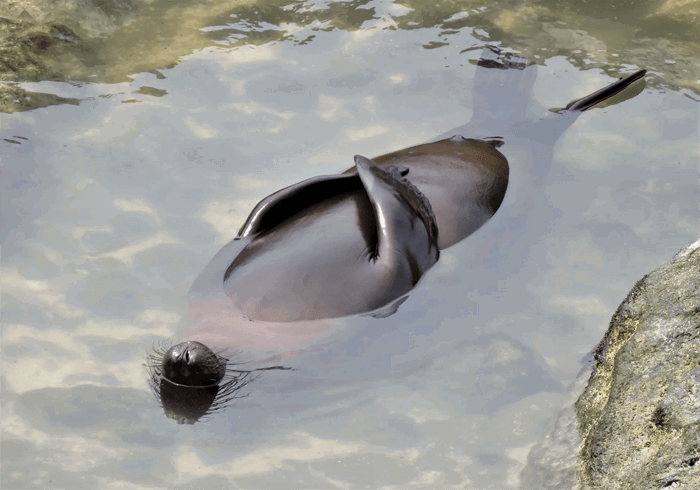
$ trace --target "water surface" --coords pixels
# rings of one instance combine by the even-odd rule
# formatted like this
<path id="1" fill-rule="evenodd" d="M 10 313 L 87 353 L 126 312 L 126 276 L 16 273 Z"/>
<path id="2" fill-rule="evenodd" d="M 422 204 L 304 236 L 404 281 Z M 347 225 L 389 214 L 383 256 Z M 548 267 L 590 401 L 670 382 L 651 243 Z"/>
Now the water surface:
<path id="1" fill-rule="evenodd" d="M 581 368 L 581 360 L 599 341 L 613 312 L 636 281 L 700 234 L 698 175 L 698 46 L 688 21 L 698 3 L 666 1 L 594 9 L 585 2 L 444 3 L 429 11 L 422 2 L 191 3 L 113 4 L 115 11 L 92 10 L 73 31 L 90 47 L 80 63 L 63 60 L 65 81 L 4 78 L 24 94 L 50 94 L 57 105 L 1 115 L 2 227 L 2 488 L 96 487 L 164 488 L 417 487 L 517 488 L 527 454 Z M 282 360 L 296 371 L 269 371 L 245 388 L 233 406 L 196 425 L 178 425 L 166 417 L 150 393 L 143 364 L 147 350 L 161 339 L 176 338 L 186 327 L 186 291 L 205 264 L 237 231 L 257 201 L 278 189 L 315 175 L 341 172 L 352 165 L 352 154 L 377 155 L 424 142 L 470 120 L 475 64 L 487 42 L 518 53 L 540 65 L 529 111 L 562 106 L 638 68 L 649 68 L 646 88 L 633 99 L 585 113 L 557 142 L 546 181 L 514 238 L 489 245 L 489 225 L 447 251 L 396 313 L 388 318 L 354 317 L 338 320 L 333 329 L 307 352 Z M 502 149 L 513 163 L 518 153 L 506 144 Z M 651 29 L 663 22 L 674 29 Z"/>

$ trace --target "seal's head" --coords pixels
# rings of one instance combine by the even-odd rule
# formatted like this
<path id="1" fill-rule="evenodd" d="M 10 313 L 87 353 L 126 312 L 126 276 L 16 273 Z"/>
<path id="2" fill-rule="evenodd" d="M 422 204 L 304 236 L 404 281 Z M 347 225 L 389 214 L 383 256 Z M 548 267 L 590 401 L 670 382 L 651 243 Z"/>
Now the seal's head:
<path id="1" fill-rule="evenodd" d="M 226 360 L 215 353 L 204 344 L 194 341 L 186 341 L 171 347 L 164 353 L 161 365 L 162 374 L 169 382 L 192 387 L 203 387 L 217 384 L 222 380 L 226 372 Z"/>
<path id="2" fill-rule="evenodd" d="M 229 359 L 213 351 L 204 344 L 194 341 L 185 341 L 172 346 L 164 342 L 155 347 L 153 353 L 148 355 L 146 365 L 150 377 L 149 383 L 154 394 L 167 417 L 175 420 L 180 424 L 193 424 L 202 418 L 224 409 L 235 399 L 240 398 L 237 394 L 242 388 L 257 378 L 255 372 L 273 369 L 290 369 L 279 366 L 274 366 L 249 370 L 236 369 L 236 364 L 229 365 Z"/>
<path id="3" fill-rule="evenodd" d="M 146 365 L 150 376 L 149 384 L 157 400 L 162 407 L 167 417 L 175 420 L 180 424 L 193 424 L 205 415 L 209 415 L 221 409 L 234 399 L 238 390 L 250 382 L 249 373 L 244 371 L 238 371 L 227 367 L 228 359 L 213 351 L 204 344 L 194 341 L 185 341 L 170 347 L 167 343 L 160 343 L 148 357 Z"/>

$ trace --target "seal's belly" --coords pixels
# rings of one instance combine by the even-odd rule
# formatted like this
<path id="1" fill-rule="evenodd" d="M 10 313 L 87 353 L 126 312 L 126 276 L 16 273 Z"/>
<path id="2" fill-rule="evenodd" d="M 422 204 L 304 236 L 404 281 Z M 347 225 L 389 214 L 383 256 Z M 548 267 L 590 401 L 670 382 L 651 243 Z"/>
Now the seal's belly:
<path id="1" fill-rule="evenodd" d="M 294 321 L 343 316 L 375 309 L 386 303 L 380 280 L 376 280 L 377 274 L 381 274 L 381 268 L 374 268 L 372 259 L 376 242 L 376 227 L 370 202 L 362 190 L 343 194 L 306 208 L 271 230 L 262 234 L 235 258 L 230 268 L 231 272 L 224 284 L 224 289 L 239 310 L 248 318 L 265 321 Z"/>

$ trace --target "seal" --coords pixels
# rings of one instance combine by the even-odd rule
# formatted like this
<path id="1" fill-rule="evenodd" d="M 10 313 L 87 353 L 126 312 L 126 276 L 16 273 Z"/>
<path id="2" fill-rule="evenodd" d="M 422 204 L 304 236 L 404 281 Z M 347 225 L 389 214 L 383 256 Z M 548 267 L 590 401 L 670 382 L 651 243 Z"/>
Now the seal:
<path id="1" fill-rule="evenodd" d="M 257 204 L 235 238 L 213 257 L 190 287 L 187 330 L 179 338 L 200 341 L 223 349 L 233 347 L 268 358 L 256 360 L 266 362 L 306 351 L 342 323 L 333 318 L 364 313 L 379 317 L 394 313 L 407 294 L 439 259 L 439 251 L 454 245 L 489 224 L 471 249 L 474 261 L 486 263 L 492 259 L 508 263 L 500 271 L 523 266 L 519 254 L 526 244 L 506 247 L 508 255 L 498 254 L 501 244 L 519 242 L 536 197 L 552 164 L 552 149 L 560 136 L 583 112 L 615 96 L 646 75 L 643 69 L 543 117 L 526 116 L 538 65 L 526 64 L 493 48 L 487 48 L 479 59 L 472 96 L 474 107 L 472 121 L 426 143 L 368 159 L 356 155 L 355 166 L 338 175 L 319 176 L 293 185 L 268 196 Z M 183 343 L 173 352 L 161 348 L 148 365 L 168 381 L 168 392 L 188 375 L 199 384 L 217 379 L 222 369 L 205 350 L 200 359 L 209 358 L 206 369 L 198 370 L 197 364 L 181 364 L 187 352 L 196 360 L 194 343 Z"/>

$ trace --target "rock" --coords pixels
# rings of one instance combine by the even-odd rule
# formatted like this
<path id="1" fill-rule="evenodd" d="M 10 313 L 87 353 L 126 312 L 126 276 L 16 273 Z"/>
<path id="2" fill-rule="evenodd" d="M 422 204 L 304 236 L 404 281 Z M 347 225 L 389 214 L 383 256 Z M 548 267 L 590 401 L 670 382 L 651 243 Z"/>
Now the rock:
<path id="1" fill-rule="evenodd" d="M 115 58 L 103 59 L 103 51 L 111 46 L 105 38 L 137 16 L 140 3 L 130 0 L 3 0 L 0 4 L 0 82 L 7 81 L 19 82 L 53 80 L 58 81 L 100 81 L 104 78 L 106 67 L 115 63 Z M 122 51 L 116 57 L 128 57 Z"/>
<path id="2" fill-rule="evenodd" d="M 59 80 L 64 78 L 59 62 L 72 62 L 90 50 L 72 30 L 64 25 L 53 23 L 36 26 L 26 22 L 0 18 L 0 33 L 7 33 L 5 37 L 0 37 L 0 81 L 37 81 L 51 79 Z"/>
<path id="3" fill-rule="evenodd" d="M 0 4 L 0 17 L 12 20 L 39 26 L 47 24 L 63 24 L 74 30 L 80 30 L 82 34 L 92 38 L 109 33 L 135 17 L 141 9 L 144 3 L 151 5 L 149 10 L 154 10 L 151 2 L 145 2 L 137 0 L 3 0 Z"/>
<path id="4" fill-rule="evenodd" d="M 614 314 L 607 332 L 593 354 L 588 383 L 577 401 L 560 412 L 550 435 L 533 447 L 521 476 L 521 485 L 543 488 L 571 488 L 577 485 L 583 489 L 700 489 L 700 239 L 682 249 L 666 264 L 639 280 Z M 571 389 L 573 399 L 583 384 L 584 376 Z"/>

